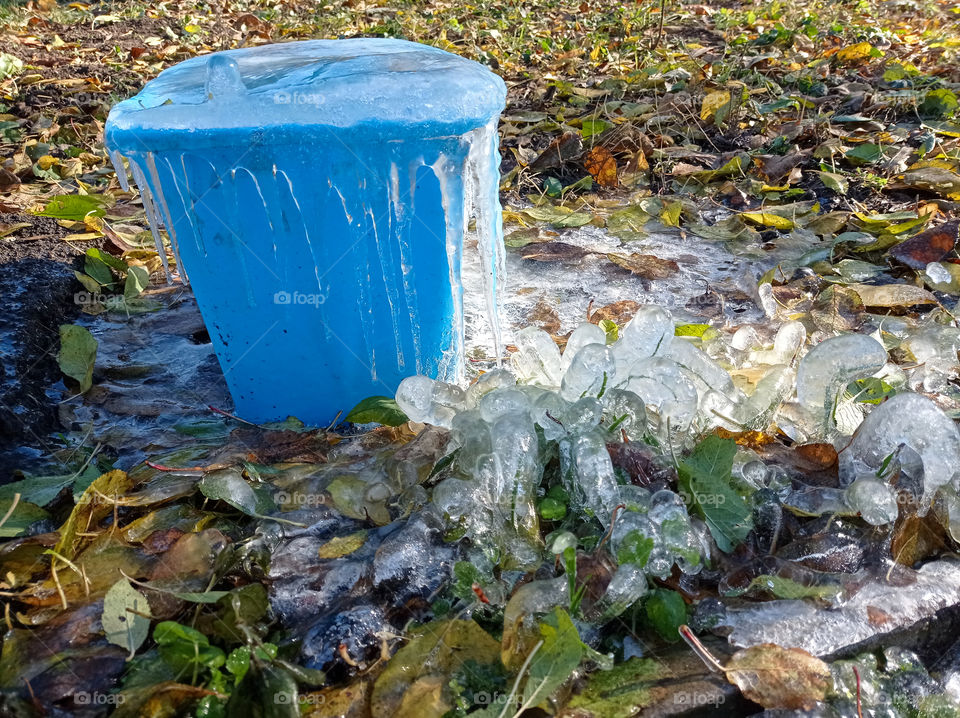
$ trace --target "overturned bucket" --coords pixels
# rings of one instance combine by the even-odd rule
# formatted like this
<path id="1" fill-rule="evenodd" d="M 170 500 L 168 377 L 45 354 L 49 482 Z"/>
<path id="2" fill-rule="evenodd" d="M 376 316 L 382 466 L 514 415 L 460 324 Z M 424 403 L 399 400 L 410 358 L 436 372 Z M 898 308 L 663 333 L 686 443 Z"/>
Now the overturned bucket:
<path id="1" fill-rule="evenodd" d="M 474 228 L 494 347 L 500 356 L 495 287 L 503 259 L 498 184 L 497 119 L 505 104 L 505 85 L 482 65 L 435 48 L 390 38 L 295 42 L 222 52 L 190 59 L 163 72 L 134 97 L 112 108 L 104 136 L 123 183 L 122 156 L 127 158 L 159 248 L 161 224 L 167 229 L 181 279 L 189 278 L 240 417 L 259 423 L 293 415 L 312 424 L 326 423 L 370 394 L 392 395 L 403 377 L 419 373 L 455 382 L 463 372 L 464 315 L 461 267 L 468 224 Z"/>

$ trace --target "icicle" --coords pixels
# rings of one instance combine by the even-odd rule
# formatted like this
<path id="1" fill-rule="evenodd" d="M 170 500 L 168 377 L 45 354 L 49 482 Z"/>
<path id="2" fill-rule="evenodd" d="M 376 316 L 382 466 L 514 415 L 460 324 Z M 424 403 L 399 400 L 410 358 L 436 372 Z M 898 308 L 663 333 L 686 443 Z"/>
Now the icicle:
<path id="1" fill-rule="evenodd" d="M 147 219 L 155 244 L 156 250 L 160 257 L 168 286 L 172 284 L 173 280 L 160 230 L 161 221 L 149 186 L 141 168 L 135 161 L 130 161 L 130 167 L 134 180 L 139 190 Z"/>
<path id="2" fill-rule="evenodd" d="M 123 191 L 128 192 L 130 189 L 127 177 L 127 172 L 123 164 L 123 158 L 121 154 L 118 150 L 109 151 L 109 155 L 119 183 Z"/>
<path id="3" fill-rule="evenodd" d="M 175 230 L 173 226 L 172 216 L 167 205 L 166 201 L 159 178 L 153 153 L 149 151 L 146 155 L 147 167 L 149 171 L 151 180 L 155 189 L 158 203 L 164 214 L 168 235 L 177 265 L 178 272 L 184 284 L 189 284 L 189 279 L 180 259 L 178 243 Z"/>

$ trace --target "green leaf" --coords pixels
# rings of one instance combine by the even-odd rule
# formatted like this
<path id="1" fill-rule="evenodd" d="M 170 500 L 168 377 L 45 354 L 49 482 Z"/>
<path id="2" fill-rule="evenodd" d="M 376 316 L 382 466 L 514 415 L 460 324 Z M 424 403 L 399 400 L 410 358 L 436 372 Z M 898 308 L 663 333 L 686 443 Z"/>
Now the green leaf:
<path id="1" fill-rule="evenodd" d="M 80 385 L 80 393 L 86 392 L 92 385 L 92 375 L 98 347 L 98 342 L 86 328 L 75 325 L 61 325 L 59 331 L 61 344 L 58 356 L 58 364 L 63 374 L 76 380 Z"/>
<path id="2" fill-rule="evenodd" d="M 0 528 L 0 538 L 10 538 L 20 535 L 36 522 L 49 516 L 48 512 L 36 504 L 21 499 Z M 12 504 L 13 498 L 0 500 L 0 518 L 6 515 Z"/>
<path id="3" fill-rule="evenodd" d="M 609 345 L 617 341 L 619 337 L 619 328 L 613 320 L 607 319 L 603 319 L 598 324 L 599 327 L 604 330 L 606 337 L 606 344 Z"/>
<path id="4" fill-rule="evenodd" d="M 552 176 L 549 176 L 544 179 L 544 188 L 547 196 L 556 198 L 561 196 L 564 188 L 561 182 L 556 178 Z"/>
<path id="5" fill-rule="evenodd" d="M 555 608 L 552 612 L 546 616 L 540 626 L 542 644 L 530 663 L 523 693 L 523 704 L 520 712 L 539 705 L 553 694 L 569 677 L 578 666 L 583 656 L 583 646 L 576 628 L 567 612 L 560 608 Z"/>
<path id="6" fill-rule="evenodd" d="M 701 337 L 711 328 L 709 324 L 684 324 L 675 326 L 675 336 L 682 336 Z"/>
<path id="7" fill-rule="evenodd" d="M 845 157 L 859 163 L 873 164 L 881 160 L 884 156 L 882 148 L 880 145 L 872 143 L 864 143 L 846 152 Z"/>
<path id="8" fill-rule="evenodd" d="M 935 89 L 927 92 L 923 100 L 918 109 L 919 114 L 924 117 L 928 117 L 936 119 L 948 119 L 954 115 L 960 106 L 960 102 L 954 92 L 949 89 Z"/>
<path id="9" fill-rule="evenodd" d="M 733 459 L 737 449 L 735 441 L 711 435 L 699 443 L 685 460 L 679 464 L 680 486 L 694 506 L 702 512 L 712 536 L 721 550 L 728 553 L 747 536 L 752 527 L 751 522 L 752 511 L 749 503 L 732 488 L 731 475 Z"/>
<path id="10" fill-rule="evenodd" d="M 581 133 L 583 138 L 587 138 L 601 133 L 613 126 L 612 124 L 604 120 L 584 120 L 581 124 Z"/>
<path id="11" fill-rule="evenodd" d="M 672 227 L 679 227 L 683 206 L 681 202 L 664 202 L 664 207 L 660 215 L 660 220 L 665 226 Z"/>
<path id="12" fill-rule="evenodd" d="M 117 581 L 105 594 L 101 623 L 108 642 L 123 648 L 133 655 L 146 639 L 149 633 L 151 612 L 147 599 L 124 578 Z"/>
<path id="13" fill-rule="evenodd" d="M 678 628 L 687 622 L 686 605 L 679 593 L 668 589 L 658 588 L 653 590 L 647 599 L 644 606 L 646 616 L 652 626 L 662 638 L 670 642 L 674 642 L 679 640 Z"/>
<path id="14" fill-rule="evenodd" d="M 94 291 L 99 292 L 101 287 L 107 287 L 112 289 L 114 281 L 114 277 L 109 265 L 100 258 L 96 253 L 92 254 L 88 251 L 84 264 L 84 272 L 99 284 Z"/>
<path id="15" fill-rule="evenodd" d="M 250 667 L 250 656 L 251 654 L 249 646 L 242 646 L 235 649 L 227 656 L 225 664 L 226 669 L 234 676 L 237 683 L 243 679 Z"/>
<path id="16" fill-rule="evenodd" d="M 136 266 L 130 266 L 127 271 L 124 290 L 124 297 L 130 299 L 139 295 L 149 286 L 149 273 L 144 267 Z"/>
<path id="17" fill-rule="evenodd" d="M 370 396 L 359 403 L 347 414 L 346 421 L 359 424 L 372 423 L 377 423 L 388 426 L 400 426 L 409 420 L 392 397 L 382 396 Z"/>
<path id="18" fill-rule="evenodd" d="M 0 80 L 16 75 L 23 69 L 23 61 L 10 53 L 0 52 Z"/>
<path id="19" fill-rule="evenodd" d="M 226 659 L 222 650 L 209 644 L 208 638 L 201 632 L 173 621 L 164 621 L 157 624 L 153 632 L 153 637 L 165 662 L 177 671 L 195 670 L 201 667 L 214 669 L 224 665 Z"/>
<path id="20" fill-rule="evenodd" d="M 647 537 L 637 530 L 633 530 L 626 534 L 620 544 L 617 554 L 617 560 L 619 564 L 634 563 L 641 567 L 645 566 L 654 547 L 655 543 L 653 538 Z"/>
<path id="21" fill-rule="evenodd" d="M 611 213 L 607 219 L 606 227 L 609 232 L 618 238 L 627 241 L 631 241 L 645 238 L 647 234 L 643 229 L 644 225 L 651 219 L 651 215 L 638 205 L 634 205 Z"/>
<path id="22" fill-rule="evenodd" d="M 660 659 L 633 657 L 608 671 L 596 671 L 586 677 L 586 685 L 583 690 L 572 697 L 566 707 L 566 713 L 573 715 L 584 715 L 607 718 L 629 718 L 641 714 L 643 708 L 656 706 L 657 698 L 664 699 L 650 689 L 661 681 L 669 680 L 674 672 Z"/>
<path id="23" fill-rule="evenodd" d="M 846 195 L 849 188 L 849 183 L 847 179 L 840 174 L 824 171 L 818 173 L 823 184 L 829 189 L 841 195 Z"/>
<path id="24" fill-rule="evenodd" d="M 739 596 L 745 593 L 767 592 L 780 599 L 798 599 L 809 598 L 828 599 L 837 596 L 842 589 L 839 585 L 826 584 L 820 585 L 806 585 L 785 577 L 764 574 L 754 578 L 746 589 L 739 589 L 726 592 L 727 596 Z"/>
<path id="25" fill-rule="evenodd" d="M 82 221 L 88 215 L 103 217 L 106 213 L 104 208 L 105 198 L 98 195 L 62 195 L 54 198 L 49 201 L 42 211 L 36 213 L 37 216 L 44 216 L 73 221 Z"/>
<path id="26" fill-rule="evenodd" d="M 255 491 L 242 477 L 238 471 L 230 469 L 207 473 L 199 483 L 198 487 L 203 495 L 210 499 L 223 501 L 244 513 L 251 516 L 260 516 L 274 509 L 273 503 L 265 493 Z"/>

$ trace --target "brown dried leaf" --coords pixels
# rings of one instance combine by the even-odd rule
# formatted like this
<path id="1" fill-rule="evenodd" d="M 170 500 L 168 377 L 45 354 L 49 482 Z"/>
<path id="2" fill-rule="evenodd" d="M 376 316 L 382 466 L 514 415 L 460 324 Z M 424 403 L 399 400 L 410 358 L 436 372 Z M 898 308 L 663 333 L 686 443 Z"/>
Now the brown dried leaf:
<path id="1" fill-rule="evenodd" d="M 606 256 L 611 262 L 627 270 L 636 275 L 649 280 L 657 280 L 671 277 L 679 271 L 679 265 L 674 260 L 662 259 L 652 255 L 635 253 L 626 256 L 610 253 Z"/>
<path id="2" fill-rule="evenodd" d="M 960 220 L 955 220 L 930 228 L 889 249 L 890 256 L 902 263 L 914 269 L 923 269 L 931 262 L 939 261 L 953 250 L 958 240 L 958 232 L 960 232 Z"/>
<path id="3" fill-rule="evenodd" d="M 932 511 L 921 517 L 909 512 L 901 510 L 894 527 L 891 549 L 891 554 L 897 563 L 910 567 L 926 557 L 941 553 L 947 547 L 947 537 L 943 526 Z"/>
<path id="4" fill-rule="evenodd" d="M 580 247 L 562 242 L 556 241 L 531 244 L 520 248 L 520 254 L 523 259 L 539 261 L 578 261 L 588 254 L 588 251 Z"/>
<path id="5" fill-rule="evenodd" d="M 541 171 L 558 167 L 579 156 L 583 152 L 582 139 L 578 132 L 568 131 L 555 140 L 529 165 L 529 169 L 536 171 Z"/>
<path id="6" fill-rule="evenodd" d="M 587 155 L 584 161 L 585 168 L 599 185 L 603 187 L 616 187 L 618 184 L 617 173 L 617 163 L 611 152 L 607 148 L 600 146 L 595 146 Z"/>
<path id="7" fill-rule="evenodd" d="M 818 658 L 799 648 L 784 648 L 775 644 L 762 644 L 744 649 L 734 654 L 724 668 L 728 680 L 739 688 L 746 698 L 768 709 L 809 710 L 819 701 L 823 701 L 832 682 L 829 666 Z"/>
<path id="8" fill-rule="evenodd" d="M 633 300 L 621 300 L 588 312 L 588 321 L 597 324 L 601 321 L 606 320 L 612 321 L 621 326 L 633 318 L 641 305 Z"/>

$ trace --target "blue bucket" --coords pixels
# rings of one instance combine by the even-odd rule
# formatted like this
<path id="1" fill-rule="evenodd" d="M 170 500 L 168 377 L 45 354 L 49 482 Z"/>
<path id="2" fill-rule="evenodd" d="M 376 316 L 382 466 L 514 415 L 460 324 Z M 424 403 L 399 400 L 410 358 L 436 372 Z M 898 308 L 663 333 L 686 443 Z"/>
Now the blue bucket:
<path id="1" fill-rule="evenodd" d="M 464 329 L 461 266 L 466 225 L 476 220 L 485 288 L 492 299 L 502 259 L 496 123 L 505 101 L 505 84 L 481 65 L 441 50 L 400 40 L 360 39 L 296 42 L 222 52 L 190 59 L 161 73 L 136 96 L 112 108 L 104 137 L 116 164 L 126 156 L 159 247 L 161 223 L 166 229 L 176 257 L 176 270 L 192 286 L 240 417 L 257 423 L 295 416 L 312 425 L 324 424 L 372 394 L 393 395 L 402 378 L 417 373 L 455 382 L 462 375 Z M 491 324 L 496 327 L 496 302 L 488 302 Z"/>

